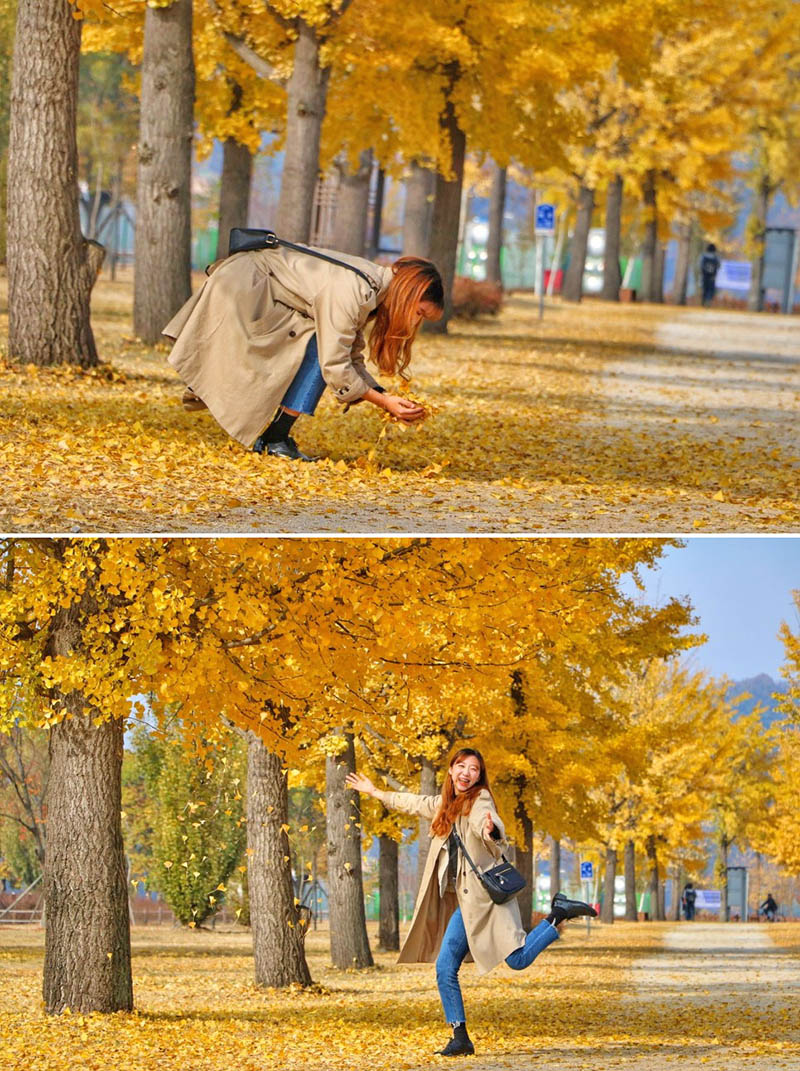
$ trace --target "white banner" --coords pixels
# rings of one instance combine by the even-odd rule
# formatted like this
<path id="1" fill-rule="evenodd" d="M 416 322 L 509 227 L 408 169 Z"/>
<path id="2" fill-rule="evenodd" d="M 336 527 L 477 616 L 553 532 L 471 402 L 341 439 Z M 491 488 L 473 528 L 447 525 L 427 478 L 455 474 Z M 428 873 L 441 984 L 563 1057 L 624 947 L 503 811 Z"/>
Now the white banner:
<path id="1" fill-rule="evenodd" d="M 719 911 L 721 906 L 721 894 L 719 890 L 702 890 L 698 889 L 696 897 L 695 906 L 696 910 Z"/>
<path id="2" fill-rule="evenodd" d="M 741 292 L 749 292 L 751 277 L 751 265 L 749 261 L 721 260 L 719 270 L 716 277 L 716 283 L 717 289 L 722 289 Z"/>

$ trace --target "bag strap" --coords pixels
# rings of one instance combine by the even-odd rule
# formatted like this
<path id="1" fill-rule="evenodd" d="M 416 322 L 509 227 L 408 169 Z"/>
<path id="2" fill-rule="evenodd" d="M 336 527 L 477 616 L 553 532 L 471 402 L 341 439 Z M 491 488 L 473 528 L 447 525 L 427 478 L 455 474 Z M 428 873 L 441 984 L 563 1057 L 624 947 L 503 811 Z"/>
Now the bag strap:
<path id="1" fill-rule="evenodd" d="M 463 853 L 467 861 L 478 878 L 483 882 L 483 875 L 481 871 L 479 871 L 465 847 L 457 831 L 454 823 L 451 830 L 457 844 Z M 504 853 L 501 852 L 501 857 L 505 863 L 509 863 Z"/>
<path id="2" fill-rule="evenodd" d="M 380 288 L 377 283 L 359 268 L 314 249 L 296 244 L 284 239 L 279 238 L 273 231 L 264 230 L 259 233 L 264 234 L 264 248 L 270 249 L 283 246 L 291 249 L 348 269 L 356 273 L 377 293 Z"/>

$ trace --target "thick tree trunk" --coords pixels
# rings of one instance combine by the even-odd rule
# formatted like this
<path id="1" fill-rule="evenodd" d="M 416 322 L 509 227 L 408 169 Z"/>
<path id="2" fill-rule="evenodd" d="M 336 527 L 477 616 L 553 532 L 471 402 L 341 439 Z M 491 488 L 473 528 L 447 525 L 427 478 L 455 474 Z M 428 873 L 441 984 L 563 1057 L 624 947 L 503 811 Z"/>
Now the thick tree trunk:
<path id="1" fill-rule="evenodd" d="M 333 965 L 341 969 L 369 967 L 373 965 L 367 934 L 362 879 L 360 818 L 357 792 L 347 789 L 345 782 L 346 775 L 355 770 L 355 754 L 352 734 L 345 734 L 347 747 L 340 756 L 326 759 L 327 841 L 331 955 Z"/>
<path id="2" fill-rule="evenodd" d="M 624 852 L 625 903 L 625 921 L 637 921 L 635 861 L 635 846 L 633 840 L 628 840 L 625 845 Z"/>
<path id="3" fill-rule="evenodd" d="M 295 984 L 307 987 L 312 982 L 304 951 L 305 928 L 297 911 L 291 868 L 289 842 L 285 829 L 288 813 L 287 775 L 279 756 L 268 750 L 258 736 L 248 733 L 247 804 L 248 886 L 256 984 L 271 987 L 284 987 Z"/>
<path id="4" fill-rule="evenodd" d="M 692 222 L 681 222 L 678 226 L 678 245 L 675 278 L 672 291 L 672 301 L 675 305 L 686 306 L 687 296 L 692 237 Z"/>
<path id="5" fill-rule="evenodd" d="M 517 807 L 517 815 L 523 834 L 522 843 L 516 847 L 515 858 L 515 865 L 526 881 L 526 886 L 517 899 L 523 928 L 527 931 L 532 928 L 532 918 L 534 890 L 533 845 L 533 824 L 522 802 L 518 802 Z"/>
<path id="6" fill-rule="evenodd" d="M 507 169 L 495 165 L 490 196 L 489 215 L 489 229 L 487 247 L 486 276 L 487 281 L 502 284 L 501 255 L 503 240 L 504 213 L 507 181 Z"/>
<path id="7" fill-rule="evenodd" d="M 345 158 L 339 165 L 341 179 L 337 197 L 334 223 L 333 248 L 343 253 L 361 257 L 365 256 L 367 240 L 366 236 L 370 181 L 372 170 L 372 150 L 366 150 L 360 154 L 358 171 L 350 172 Z"/>
<path id="8" fill-rule="evenodd" d="M 570 262 L 565 275 L 563 291 L 563 295 L 566 300 L 577 302 L 581 300 L 589 233 L 594 209 L 594 190 L 583 183 L 580 188 L 575 226 L 570 251 Z"/>
<path id="9" fill-rule="evenodd" d="M 316 29 L 301 19 L 297 19 L 298 37 L 295 45 L 293 71 L 288 83 L 287 120 L 284 158 L 278 212 L 281 236 L 295 242 L 308 242 L 310 238 L 315 191 L 319 175 L 319 156 L 321 128 L 326 109 L 329 69 L 320 67 L 320 42 Z"/>
<path id="10" fill-rule="evenodd" d="M 763 311 L 764 305 L 764 279 L 766 228 L 771 189 L 768 177 L 764 174 L 760 180 L 756 194 L 750 226 L 755 249 L 755 253 L 751 262 L 751 285 L 748 300 L 748 308 L 752 311 Z"/>
<path id="11" fill-rule="evenodd" d="M 96 365 L 98 358 L 90 322 L 90 293 L 103 260 L 103 248 L 82 238 L 78 208 L 76 118 L 81 22 L 73 18 L 73 8 L 63 0 L 18 0 L 12 85 L 7 180 L 7 253 L 9 296 L 9 353 L 12 358 L 38 365 L 73 364 L 85 367 Z"/>
<path id="12" fill-rule="evenodd" d="M 398 862 L 398 843 L 390 837 L 383 835 L 379 837 L 379 947 L 386 951 L 396 951 L 400 949 L 399 934 L 399 885 Z"/>
<path id="13" fill-rule="evenodd" d="M 614 901 L 617 864 L 617 853 L 616 848 L 607 845 L 605 858 L 604 891 L 601 915 L 601 922 L 612 925 L 614 921 Z"/>
<path id="14" fill-rule="evenodd" d="M 50 776 L 47 795 L 48 833 L 44 875 L 46 925 L 43 994 L 47 1012 L 59 1013 L 69 1006 L 73 1013 L 106 1012 L 133 1009 L 127 879 L 120 818 L 123 724 L 117 719 L 95 726 L 84 710 L 81 698 L 73 694 L 64 700 L 73 717 L 52 726 L 50 738 Z M 62 634 L 63 645 L 59 653 L 66 654 L 75 647 L 75 635 Z"/>
<path id="15" fill-rule="evenodd" d="M 425 258 L 429 257 L 432 211 L 435 194 L 436 174 L 431 170 L 412 160 L 405 182 L 405 204 L 403 220 L 402 248 L 404 255 L 416 256 Z"/>
<path id="16" fill-rule="evenodd" d="M 192 0 L 175 0 L 168 6 L 145 6 L 144 45 L 141 74 L 137 212 L 135 234 L 134 331 L 145 343 L 157 343 L 166 324 L 191 294 L 191 155 L 193 132 L 194 74 L 192 47 Z"/>
<path id="17" fill-rule="evenodd" d="M 369 259 L 376 260 L 380 252 L 381 244 L 382 225 L 385 191 L 385 185 L 386 175 L 384 170 L 380 167 L 377 172 L 375 195 L 372 216 L 369 228 L 368 255 Z"/>
<path id="18" fill-rule="evenodd" d="M 665 262 L 666 258 L 666 246 L 661 242 L 657 242 L 656 253 L 654 265 L 653 292 L 653 303 L 663 303 L 664 299 L 664 287 L 663 283 Z"/>
<path id="19" fill-rule="evenodd" d="M 427 321 L 425 329 L 435 333 L 446 333 L 449 320 L 452 315 L 452 291 L 455 274 L 466 146 L 466 136 L 459 126 L 452 98 L 448 93 L 446 107 L 440 118 L 440 124 L 451 146 L 450 170 L 454 176 L 448 180 L 441 174 L 437 174 L 431 227 L 430 258 L 436 265 L 442 275 L 445 299 L 444 314 L 439 321 Z M 450 71 L 450 87 L 454 86 L 458 76 L 457 67 Z"/>
<path id="20" fill-rule="evenodd" d="M 622 280 L 620 261 L 621 223 L 623 191 L 623 178 L 618 175 L 608 183 L 605 216 L 605 247 L 602 298 L 608 301 L 619 301 L 619 292 Z"/>
<path id="21" fill-rule="evenodd" d="M 556 837 L 551 838 L 550 855 L 550 893 L 551 899 L 561 888 L 561 848 L 560 841 Z"/>
<path id="22" fill-rule="evenodd" d="M 418 889 L 421 884 L 431 840 L 429 834 L 430 820 L 420 818 L 418 822 L 418 852 L 417 883 Z M 436 772 L 430 760 L 423 758 L 421 763 L 420 784 L 419 792 L 423 795 L 435 795 L 437 787 Z"/>
<path id="23" fill-rule="evenodd" d="M 672 921 L 679 921 L 680 917 L 680 909 L 681 891 L 684 879 L 684 872 L 682 867 L 676 867 L 673 874 L 670 917 Z"/>
<path id="24" fill-rule="evenodd" d="M 642 272 L 641 297 L 643 301 L 653 302 L 658 300 L 658 269 L 657 265 L 658 239 L 657 196 L 654 171 L 650 170 L 645 176 L 643 201 L 644 205 L 644 236 L 642 246 Z"/>
<path id="25" fill-rule="evenodd" d="M 223 166 L 221 180 L 217 258 L 228 256 L 230 231 L 234 227 L 244 227 L 248 226 L 249 205 L 253 168 L 253 157 L 248 147 L 231 138 L 226 138 L 223 145 Z"/>

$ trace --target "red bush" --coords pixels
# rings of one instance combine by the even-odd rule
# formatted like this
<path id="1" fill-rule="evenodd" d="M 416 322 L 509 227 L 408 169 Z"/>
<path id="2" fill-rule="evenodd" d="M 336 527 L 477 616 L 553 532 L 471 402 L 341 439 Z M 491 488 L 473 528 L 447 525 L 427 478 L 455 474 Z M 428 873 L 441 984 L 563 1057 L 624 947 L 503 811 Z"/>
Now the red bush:
<path id="1" fill-rule="evenodd" d="M 502 307 L 503 291 L 500 284 L 483 281 L 478 281 L 468 277 L 458 276 L 454 279 L 453 292 L 453 310 L 455 316 L 467 319 L 473 319 L 482 314 L 496 315 Z"/>

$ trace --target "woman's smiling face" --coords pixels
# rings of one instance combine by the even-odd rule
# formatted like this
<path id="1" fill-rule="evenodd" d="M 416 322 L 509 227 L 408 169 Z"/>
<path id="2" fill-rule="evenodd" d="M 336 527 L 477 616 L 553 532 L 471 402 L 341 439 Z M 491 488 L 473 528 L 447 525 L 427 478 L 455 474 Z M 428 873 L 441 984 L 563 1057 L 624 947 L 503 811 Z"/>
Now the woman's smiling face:
<path id="1" fill-rule="evenodd" d="M 457 794 L 469 790 L 480 779 L 481 769 L 479 761 L 475 756 L 467 755 L 456 760 L 449 769 L 449 773 L 453 782 L 454 789 Z"/>

